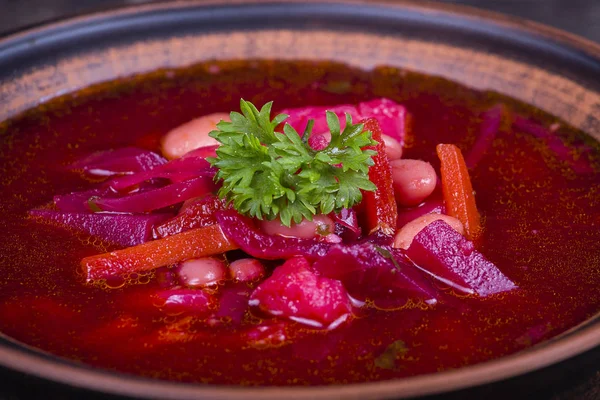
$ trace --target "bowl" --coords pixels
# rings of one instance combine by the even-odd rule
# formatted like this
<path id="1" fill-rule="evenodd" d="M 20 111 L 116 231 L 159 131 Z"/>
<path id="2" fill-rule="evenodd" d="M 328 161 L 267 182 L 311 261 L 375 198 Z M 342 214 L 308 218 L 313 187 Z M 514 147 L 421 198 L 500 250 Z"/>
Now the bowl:
<path id="1" fill-rule="evenodd" d="M 0 40 L 0 122 L 50 99 L 101 82 L 164 68 L 182 67 L 202 61 L 257 58 L 276 59 L 326 59 L 365 69 L 380 65 L 390 65 L 446 78 L 476 89 L 490 89 L 528 103 L 560 118 L 600 141 L 600 46 L 561 31 L 529 22 L 467 8 L 410 1 L 330 1 L 322 3 L 307 1 L 276 2 L 268 1 L 195 1 L 191 0 L 143 5 L 77 17 L 23 31 Z M 27 382 L 55 383 L 51 390 L 83 389 L 88 396 L 92 392 L 150 398 L 241 398 L 248 399 L 397 398 L 449 394 L 457 398 L 505 395 L 517 390 L 522 394 L 547 389 L 567 378 L 569 383 L 596 370 L 600 356 L 600 314 L 553 339 L 511 356 L 455 370 L 390 381 L 339 386 L 251 388 L 180 384 L 112 373 L 58 358 L 22 344 L 0 334 L 0 364 L 10 376 L 27 375 Z"/>

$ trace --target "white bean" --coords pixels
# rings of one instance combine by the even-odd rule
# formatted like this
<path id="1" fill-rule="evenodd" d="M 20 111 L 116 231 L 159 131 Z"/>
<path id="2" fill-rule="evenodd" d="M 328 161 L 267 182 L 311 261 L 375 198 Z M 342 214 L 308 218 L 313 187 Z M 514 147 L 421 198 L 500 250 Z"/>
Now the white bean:
<path id="1" fill-rule="evenodd" d="M 225 113 L 213 113 L 189 121 L 169 131 L 162 139 L 162 151 L 164 156 L 168 159 L 174 159 L 182 156 L 186 153 L 201 147 L 217 145 L 220 144 L 216 140 L 207 134 L 216 128 L 216 124 L 222 120 L 229 121 L 229 115 Z"/>
<path id="2" fill-rule="evenodd" d="M 265 271 L 264 267 L 260 261 L 256 259 L 250 258 L 246 258 L 242 259 L 239 259 L 231 263 L 229 267 L 229 270 L 231 278 L 237 281 L 242 282 L 253 281 L 259 279 L 265 275 Z"/>
<path id="3" fill-rule="evenodd" d="M 213 286 L 226 279 L 227 279 L 227 271 L 225 263 L 221 260 L 214 258 L 200 258 L 183 261 L 180 265 L 178 271 L 181 282 L 185 285 L 191 287 L 200 287 Z"/>
<path id="4" fill-rule="evenodd" d="M 318 236 L 325 236 L 333 232 L 334 228 L 334 223 L 332 219 L 325 215 L 315 215 L 312 221 L 308 221 L 307 219 L 303 219 L 300 223 L 296 224 L 292 222 L 291 227 L 284 226 L 278 218 L 270 221 L 265 220 L 260 222 L 262 231 L 270 235 L 277 235 L 287 237 L 292 237 L 308 239 L 314 238 Z"/>
<path id="5" fill-rule="evenodd" d="M 396 248 L 408 249 L 416 235 L 429 224 L 437 220 L 441 220 L 445 222 L 458 232 L 464 235 L 464 228 L 461 222 L 457 218 L 442 214 L 426 214 L 415 219 L 406 224 L 396 233 L 393 246 Z"/>
<path id="6" fill-rule="evenodd" d="M 407 159 L 399 159 L 391 162 L 393 184 L 396 200 L 401 206 L 412 206 L 417 205 L 424 201 L 434 191 L 437 181 L 437 176 L 435 171 L 431 164 L 421 160 Z"/>
<path id="7" fill-rule="evenodd" d="M 387 135 L 382 134 L 382 138 L 385 145 L 386 152 L 387 158 L 391 161 L 399 159 L 402 157 L 403 149 L 401 144 L 395 139 Z"/>

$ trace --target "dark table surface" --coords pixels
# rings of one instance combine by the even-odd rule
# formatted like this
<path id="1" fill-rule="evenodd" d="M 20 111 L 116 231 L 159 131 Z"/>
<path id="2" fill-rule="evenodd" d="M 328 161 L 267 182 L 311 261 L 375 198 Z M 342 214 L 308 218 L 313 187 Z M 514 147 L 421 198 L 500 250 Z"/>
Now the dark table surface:
<path id="1" fill-rule="evenodd" d="M 512 15 L 553 26 L 595 41 L 600 43 L 600 0 L 437 0 L 444 3 L 462 4 Z M 147 3 L 147 0 L 0 0 L 0 35 L 42 22 L 76 14 L 124 5 Z M 0 370 L 0 399 L 13 400 L 36 398 L 90 398 L 82 393 L 59 391 L 56 396 L 52 395 L 53 388 L 35 380 L 28 379 Z M 572 382 L 539 396 L 531 397 L 528 393 L 527 398 L 545 398 L 553 400 L 600 400 L 600 366 L 593 363 L 584 371 L 573 372 Z M 512 399 L 522 398 L 517 391 Z"/>

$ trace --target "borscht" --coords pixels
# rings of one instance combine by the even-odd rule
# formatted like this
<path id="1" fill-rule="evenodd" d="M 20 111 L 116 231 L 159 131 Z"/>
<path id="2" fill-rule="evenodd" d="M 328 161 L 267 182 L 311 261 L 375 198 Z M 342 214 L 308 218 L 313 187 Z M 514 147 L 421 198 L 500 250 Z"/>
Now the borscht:
<path id="1" fill-rule="evenodd" d="M 592 138 L 544 112 L 494 92 L 480 92 L 443 79 L 389 67 L 366 71 L 331 62 L 253 60 L 203 63 L 182 70 L 164 70 L 101 84 L 47 102 L 0 125 L 0 332 L 23 343 L 64 358 L 105 369 L 172 381 L 244 385 L 315 385 L 387 380 L 459 368 L 522 351 L 566 331 L 600 312 L 600 145 Z"/>

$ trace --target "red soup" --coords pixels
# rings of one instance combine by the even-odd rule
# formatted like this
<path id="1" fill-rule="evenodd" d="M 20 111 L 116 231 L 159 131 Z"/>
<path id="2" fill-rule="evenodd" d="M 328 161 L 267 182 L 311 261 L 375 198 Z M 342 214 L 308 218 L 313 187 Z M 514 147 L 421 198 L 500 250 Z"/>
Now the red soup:
<path id="1" fill-rule="evenodd" d="M 4 334 L 49 353 L 107 369 L 174 381 L 258 385 L 304 385 L 373 381 L 449 370 L 515 353 L 561 333 L 600 311 L 600 147 L 593 139 L 538 110 L 494 93 L 479 92 L 440 79 L 385 67 L 367 72 L 332 63 L 255 61 L 202 64 L 186 70 L 165 71 L 100 85 L 52 101 L 0 125 L 0 327 Z M 290 117 L 272 120 L 282 111 Z"/>

